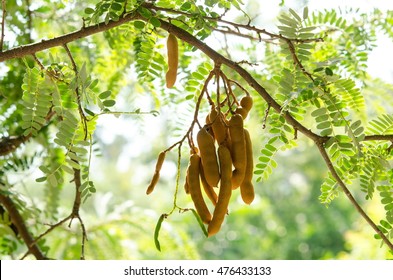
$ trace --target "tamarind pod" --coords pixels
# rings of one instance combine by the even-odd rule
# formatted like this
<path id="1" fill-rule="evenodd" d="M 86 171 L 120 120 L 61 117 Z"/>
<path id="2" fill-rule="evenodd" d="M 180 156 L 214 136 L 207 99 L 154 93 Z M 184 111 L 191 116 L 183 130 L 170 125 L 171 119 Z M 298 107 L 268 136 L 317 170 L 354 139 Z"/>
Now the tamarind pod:
<path id="1" fill-rule="evenodd" d="M 186 179 L 184 185 L 184 189 L 186 194 L 190 194 L 188 182 L 186 177 Z"/>
<path id="2" fill-rule="evenodd" d="M 210 113 L 209 118 L 212 124 L 212 127 L 215 138 L 216 139 L 218 144 L 220 144 L 226 139 L 227 135 L 227 129 L 224 122 L 223 121 L 224 117 L 223 117 L 222 113 L 218 114 L 218 110 L 217 109 L 213 109 Z"/>
<path id="3" fill-rule="evenodd" d="M 146 194 L 150 194 L 154 189 L 159 179 L 160 174 L 159 174 L 162 167 L 163 163 L 165 159 L 166 152 L 164 151 L 163 151 L 159 153 L 155 168 L 155 172 L 149 185 L 146 191 Z"/>
<path id="4" fill-rule="evenodd" d="M 156 164 L 155 170 L 156 172 L 160 172 L 161 169 L 164 161 L 165 159 L 166 153 L 167 152 L 163 151 L 159 153 L 158 158 Z"/>
<path id="5" fill-rule="evenodd" d="M 204 170 L 204 175 L 209 185 L 213 187 L 216 187 L 220 179 L 219 167 L 216 154 L 214 141 L 213 137 L 208 133 L 205 126 L 201 128 L 197 134 L 197 140 L 200 152 L 201 159 Z"/>
<path id="6" fill-rule="evenodd" d="M 251 96 L 249 95 L 247 95 L 243 97 L 240 101 L 240 105 L 248 112 L 250 111 L 253 105 L 253 100 Z"/>
<path id="7" fill-rule="evenodd" d="M 217 202 L 217 195 L 212 186 L 210 186 L 206 180 L 204 173 L 202 162 L 200 162 L 200 179 L 205 192 L 208 197 L 213 204 L 215 206 Z"/>
<path id="8" fill-rule="evenodd" d="M 240 106 L 236 108 L 235 111 L 236 114 L 240 114 L 241 115 L 243 119 L 247 119 L 246 118 L 248 115 L 248 111 L 244 108 Z"/>
<path id="9" fill-rule="evenodd" d="M 244 178 L 245 174 L 246 164 L 246 152 L 244 132 L 243 123 L 243 119 L 240 114 L 235 114 L 230 118 L 229 123 L 229 134 L 231 138 L 231 153 L 233 165 L 235 168 L 232 175 L 232 188 L 235 189 L 239 187 Z"/>
<path id="10" fill-rule="evenodd" d="M 252 144 L 251 140 L 250 135 L 247 129 L 244 129 L 245 142 L 246 146 L 246 154 L 247 160 L 246 165 L 245 176 L 242 183 L 240 185 L 240 189 L 242 200 L 247 204 L 251 204 L 254 199 L 255 195 L 254 188 L 252 183 L 253 169 L 253 157 Z"/>
<path id="11" fill-rule="evenodd" d="M 189 167 L 188 180 L 187 180 L 189 187 L 190 194 L 197 212 L 204 223 L 209 224 L 212 218 L 209 210 L 203 198 L 199 179 L 200 173 L 200 162 L 201 160 L 198 154 L 194 154 L 190 156 L 190 163 Z"/>
<path id="12" fill-rule="evenodd" d="M 154 189 L 159 179 L 160 175 L 160 173 L 156 171 L 155 172 L 148 187 L 146 191 L 147 196 L 148 195 L 153 192 Z"/>
<path id="13" fill-rule="evenodd" d="M 209 237 L 217 233 L 220 229 L 224 219 L 227 212 L 228 207 L 232 192 L 231 180 L 232 172 L 232 162 L 230 152 L 228 148 L 224 145 L 220 145 L 218 148 L 218 154 L 220 163 L 221 175 L 221 180 L 217 203 L 213 213 L 213 217 L 211 221 L 208 226 L 208 235 Z"/>
<path id="14" fill-rule="evenodd" d="M 169 34 L 167 41 L 167 46 L 168 66 L 168 70 L 166 74 L 166 84 L 167 88 L 169 88 L 173 87 L 176 81 L 177 76 L 178 60 L 178 44 L 177 39 L 173 34 Z"/>

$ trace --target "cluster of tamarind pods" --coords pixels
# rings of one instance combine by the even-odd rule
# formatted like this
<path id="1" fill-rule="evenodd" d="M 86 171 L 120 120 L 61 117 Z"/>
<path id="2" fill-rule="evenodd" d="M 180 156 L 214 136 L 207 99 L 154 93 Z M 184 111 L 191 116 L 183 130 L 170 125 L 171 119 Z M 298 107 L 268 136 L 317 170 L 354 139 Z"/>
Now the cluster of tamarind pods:
<path id="1" fill-rule="evenodd" d="M 186 176 L 185 191 L 190 194 L 197 212 L 204 223 L 208 225 L 208 237 L 216 234 L 220 229 L 228 210 L 229 201 L 232 195 L 232 191 L 240 187 L 241 197 L 246 204 L 250 204 L 253 200 L 255 195 L 252 182 L 253 168 L 252 145 L 249 132 L 243 125 L 243 121 L 252 107 L 252 97 L 247 95 L 242 98 L 239 106 L 228 120 L 218 108 L 212 107 L 210 112 L 207 116 L 205 125 L 201 128 L 197 134 L 197 138 L 198 148 L 195 147 L 191 148 L 191 154 Z M 201 184 L 205 193 L 214 206 L 213 214 L 210 213 L 202 194 Z M 218 195 L 214 189 L 218 188 Z"/>
<path id="2" fill-rule="evenodd" d="M 240 101 L 240 105 L 228 120 L 218 108 L 213 107 L 207 116 L 205 125 L 201 127 L 197 135 L 197 139 L 198 147 L 191 147 L 189 162 L 186 173 L 186 178 L 184 187 L 187 194 L 190 194 L 197 212 L 203 222 L 208 225 L 208 237 L 216 234 L 220 229 L 225 217 L 228 212 L 228 206 L 233 190 L 240 188 L 241 197 L 246 204 L 250 204 L 253 200 L 255 195 L 252 182 L 253 168 L 252 145 L 249 132 L 243 125 L 243 121 L 252 107 L 252 100 L 251 96 L 244 96 Z M 166 152 L 164 151 L 159 154 L 156 165 L 155 172 L 146 192 L 148 195 L 152 192 L 159 178 L 160 170 L 163 164 Z M 213 213 L 210 212 L 203 195 L 203 191 L 209 199 L 214 207 Z"/>
<path id="3" fill-rule="evenodd" d="M 203 223 L 208 224 L 208 237 L 216 234 L 220 229 L 228 210 L 229 203 L 233 190 L 240 188 L 241 197 L 246 204 L 250 204 L 254 199 L 255 194 L 252 182 L 253 168 L 252 144 L 248 130 L 244 128 L 243 123 L 253 105 L 252 97 L 248 93 L 240 101 L 236 109 L 224 114 L 219 106 L 212 105 L 203 127 L 197 133 L 197 148 L 193 143 L 190 148 L 190 155 L 184 187 L 186 193 L 191 195 L 195 208 Z M 178 47 L 176 37 L 170 34 L 167 41 L 168 55 L 168 71 L 166 75 L 166 84 L 168 88 L 172 87 L 176 80 L 178 57 Z M 166 151 L 162 151 L 158 157 L 154 174 L 148 187 L 146 193 L 150 195 L 159 179 L 161 168 L 165 159 Z M 212 214 L 204 199 L 203 191 L 215 208 Z"/>

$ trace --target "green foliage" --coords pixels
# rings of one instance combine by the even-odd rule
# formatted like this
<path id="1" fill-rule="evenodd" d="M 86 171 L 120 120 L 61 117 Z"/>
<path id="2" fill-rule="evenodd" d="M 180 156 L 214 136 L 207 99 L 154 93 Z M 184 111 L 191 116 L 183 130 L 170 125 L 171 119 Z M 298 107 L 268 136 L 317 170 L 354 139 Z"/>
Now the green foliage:
<path id="1" fill-rule="evenodd" d="M 371 121 L 370 122 L 368 126 L 367 131 L 369 133 L 384 135 L 392 134 L 393 132 L 393 116 L 384 114 Z"/>
<path id="2" fill-rule="evenodd" d="M 22 87 L 23 91 L 23 105 L 24 109 L 22 118 L 23 122 L 20 126 L 25 129 L 24 134 L 26 136 L 30 134 L 36 136 L 38 132 L 46 122 L 46 117 L 52 104 L 51 102 L 52 98 L 51 95 L 47 94 L 42 88 L 42 83 L 44 82 L 44 78 L 43 74 L 36 68 L 31 69 L 27 67 Z"/>
<path id="3" fill-rule="evenodd" d="M 375 32 L 376 32 L 375 27 L 368 19 L 373 15 L 361 14 L 359 18 L 359 10 L 350 8 L 346 10 L 344 9 L 340 11 L 334 10 L 327 11 L 313 12 L 306 24 L 314 26 L 316 25 L 325 27 L 332 32 L 337 33 L 337 35 L 327 37 L 325 41 L 328 45 L 333 42 L 336 46 L 335 50 L 329 49 L 330 57 L 330 61 L 338 61 L 337 65 L 341 71 L 349 72 L 354 77 L 360 78 L 361 76 L 365 74 L 369 53 L 374 47 L 376 39 Z"/>
<path id="4" fill-rule="evenodd" d="M 393 190 L 391 185 L 385 186 L 381 185 L 377 187 L 377 189 L 381 198 L 381 202 L 384 206 L 384 208 L 386 212 L 386 222 L 390 224 L 391 226 L 393 223 Z M 390 226 L 385 226 L 386 229 Z"/>
<path id="5" fill-rule="evenodd" d="M 337 197 L 338 197 L 339 193 L 337 183 L 336 181 L 332 176 L 330 172 L 325 180 L 321 186 L 321 193 L 319 197 L 319 201 L 327 206 Z"/>
<path id="6" fill-rule="evenodd" d="M 161 77 L 163 71 L 163 67 L 166 63 L 164 58 L 162 54 L 157 51 L 157 36 L 144 34 L 140 36 L 137 36 L 134 42 L 134 46 L 136 61 L 136 67 L 138 74 L 138 79 L 142 81 L 151 82 L 156 78 Z"/>
<path id="7" fill-rule="evenodd" d="M 104 0 L 96 3 L 95 9 L 88 7 L 84 11 L 87 16 L 85 19 L 87 21 L 94 24 L 100 22 L 103 18 L 106 25 L 111 20 L 118 21 L 121 15 L 125 9 L 125 3 L 128 1 L 123 0 Z M 132 3 L 137 1 L 129 1 Z"/>

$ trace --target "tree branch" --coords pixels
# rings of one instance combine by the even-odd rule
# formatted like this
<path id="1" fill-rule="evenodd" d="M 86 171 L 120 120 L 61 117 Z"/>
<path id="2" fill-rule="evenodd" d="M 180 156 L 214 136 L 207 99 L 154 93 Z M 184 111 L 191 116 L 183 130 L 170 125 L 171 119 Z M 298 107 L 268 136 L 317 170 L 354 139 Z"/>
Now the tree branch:
<path id="1" fill-rule="evenodd" d="M 41 260 L 48 259 L 41 251 L 37 244 L 35 243 L 33 238 L 29 232 L 25 222 L 22 216 L 19 212 L 16 206 L 10 197 L 0 192 L 0 202 L 5 208 L 8 212 L 12 222 L 15 226 L 28 248 L 28 251 L 35 256 L 36 259 Z"/>
<path id="2" fill-rule="evenodd" d="M 315 142 L 327 166 L 333 177 L 337 182 L 345 194 L 356 209 L 360 214 L 366 221 L 382 239 L 393 252 L 393 245 L 388 238 L 383 233 L 378 227 L 365 212 L 357 202 L 336 171 L 333 164 L 330 159 L 322 143 Z"/>
<path id="3" fill-rule="evenodd" d="M 162 28 L 170 33 L 172 33 L 177 37 L 183 41 L 188 43 L 197 48 L 208 56 L 217 64 L 222 64 L 230 68 L 235 71 L 253 88 L 254 88 L 267 103 L 267 104 L 278 112 L 283 114 L 285 120 L 297 130 L 313 140 L 321 141 L 322 138 L 326 141 L 325 137 L 320 136 L 307 128 L 300 123 L 295 119 L 287 112 L 282 110 L 281 106 L 275 101 L 262 85 L 261 85 L 252 77 L 250 73 L 243 68 L 238 64 L 226 58 L 204 43 L 199 40 L 195 37 L 190 34 L 186 31 L 180 28 L 165 21 L 161 20 L 161 28 Z"/>
<path id="4" fill-rule="evenodd" d="M 22 144 L 26 142 L 32 137 L 32 133 L 29 134 L 25 136 L 23 135 L 16 136 L 4 137 L 0 138 L 0 156 L 4 156 L 14 151 Z M 51 118 L 55 115 L 54 111 L 50 110 L 48 114 L 45 118 L 46 121 L 49 122 Z"/>
<path id="5" fill-rule="evenodd" d="M 26 142 L 29 138 L 29 137 L 21 135 L 22 136 L 18 136 L 2 137 L 0 140 L 0 156 L 4 156 L 12 152 L 18 148 L 22 143 Z"/>
<path id="6" fill-rule="evenodd" d="M 369 135 L 365 136 L 365 137 L 363 141 L 392 141 L 393 143 L 393 135 Z"/>
<path id="7" fill-rule="evenodd" d="M 14 48 L 0 53 L 0 63 L 10 59 L 19 58 L 39 52 L 48 49 L 55 47 L 62 46 L 66 44 L 88 36 L 108 30 L 134 20 L 143 18 L 139 14 L 133 13 L 124 16 L 117 21 L 109 21 L 108 24 L 102 23 L 97 24 L 93 26 L 83 27 L 79 30 L 68 34 L 51 39 L 47 40 L 43 40 L 39 42 Z"/>

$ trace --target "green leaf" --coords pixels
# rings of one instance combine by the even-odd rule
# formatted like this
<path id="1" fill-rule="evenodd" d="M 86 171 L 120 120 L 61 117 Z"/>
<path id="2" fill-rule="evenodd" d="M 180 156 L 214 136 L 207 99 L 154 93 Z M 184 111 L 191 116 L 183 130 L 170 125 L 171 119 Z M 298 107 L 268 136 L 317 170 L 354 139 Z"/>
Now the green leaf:
<path id="1" fill-rule="evenodd" d="M 115 11 L 121 11 L 123 9 L 123 5 L 119 4 L 120 3 L 113 2 L 111 6 L 111 9 Z"/>
<path id="2" fill-rule="evenodd" d="M 179 8 L 184 11 L 189 11 L 187 10 L 191 9 L 192 6 L 190 2 L 184 2 L 182 6 Z"/>
<path id="3" fill-rule="evenodd" d="M 49 175 L 48 176 L 48 181 L 50 185 L 55 187 L 56 185 L 57 187 L 58 182 L 55 175 L 53 173 Z"/>
<path id="4" fill-rule="evenodd" d="M 152 17 L 149 22 L 155 27 L 157 28 L 161 26 L 161 23 L 159 19 L 155 17 Z"/>
<path id="5" fill-rule="evenodd" d="M 140 7 L 138 10 L 138 11 L 141 15 L 147 19 L 149 19 L 153 16 L 152 15 L 151 11 L 143 7 Z"/>
<path id="6" fill-rule="evenodd" d="M 325 74 L 328 76 L 333 76 L 333 72 L 330 68 L 326 67 L 325 70 Z"/>
<path id="7" fill-rule="evenodd" d="M 141 30 L 144 29 L 145 25 L 145 22 L 141 21 L 137 21 L 139 20 L 135 21 L 134 22 L 134 27 Z"/>
<path id="8" fill-rule="evenodd" d="M 108 91 L 105 91 L 99 94 L 99 98 L 102 100 L 107 98 L 111 95 L 111 91 L 110 90 L 106 90 Z"/>
<path id="9" fill-rule="evenodd" d="M 74 174 L 74 170 L 68 166 L 66 165 L 62 165 L 61 168 L 63 170 L 67 173 L 72 175 Z"/>
<path id="10" fill-rule="evenodd" d="M 107 107 L 111 107 L 115 105 L 116 104 L 115 100 L 104 100 L 103 103 L 104 106 Z"/>
<path id="11" fill-rule="evenodd" d="M 161 248 L 160 243 L 158 239 L 160 230 L 161 228 L 162 223 L 167 216 L 166 214 L 162 214 L 159 218 L 159 219 L 156 225 L 154 233 L 154 239 L 155 245 L 158 251 L 161 251 Z"/>
<path id="12" fill-rule="evenodd" d="M 87 114 L 91 116 L 95 116 L 96 114 L 90 110 L 86 108 L 84 108 L 84 110 Z"/>
<path id="13" fill-rule="evenodd" d="M 44 182 L 48 179 L 47 178 L 45 175 L 44 177 L 40 177 L 35 180 L 37 182 Z"/>
<path id="14" fill-rule="evenodd" d="M 308 13 L 309 11 L 307 5 L 305 8 L 304 6 L 303 13 L 303 18 L 304 20 L 308 18 Z"/>
<path id="15" fill-rule="evenodd" d="M 84 10 L 85 14 L 92 14 L 96 11 L 94 9 L 87 7 L 89 8 L 87 8 Z"/>
<path id="16" fill-rule="evenodd" d="M 292 9 L 290 7 L 289 11 L 295 19 L 299 22 L 303 21 L 302 20 L 298 14 Z"/>

